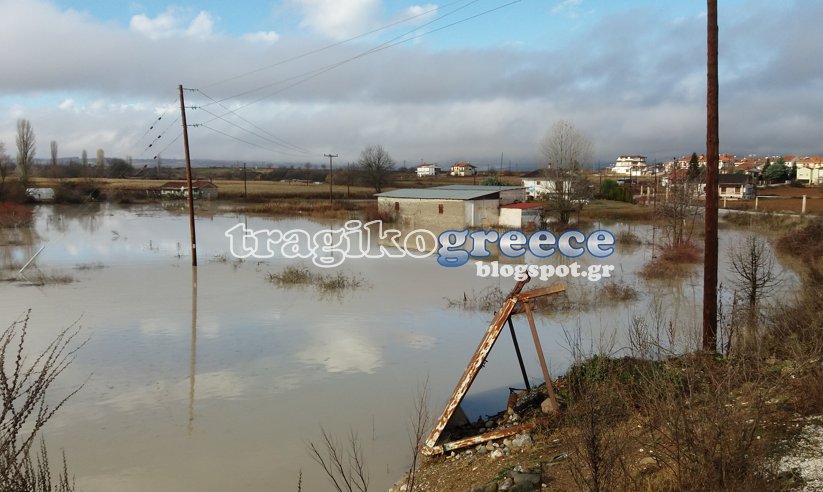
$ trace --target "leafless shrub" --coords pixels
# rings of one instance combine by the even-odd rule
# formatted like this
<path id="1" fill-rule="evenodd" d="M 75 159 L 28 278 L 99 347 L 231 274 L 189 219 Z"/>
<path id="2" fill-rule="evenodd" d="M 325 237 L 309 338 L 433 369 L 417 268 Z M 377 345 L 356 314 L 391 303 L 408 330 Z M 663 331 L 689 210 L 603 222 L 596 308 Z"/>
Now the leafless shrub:
<path id="1" fill-rule="evenodd" d="M 80 329 L 74 324 L 61 331 L 45 349 L 33 358 L 24 353 L 30 313 L 28 311 L 22 318 L 12 323 L 0 336 L 0 396 L 3 406 L 0 416 L 0 490 L 16 492 L 31 491 L 66 491 L 75 488 L 69 481 L 66 463 L 63 456 L 63 469 L 56 483 L 52 483 L 49 463 L 45 445 L 41 439 L 41 449 L 36 459 L 32 459 L 32 448 L 43 427 L 68 400 L 81 389 L 83 385 L 77 386 L 55 404 L 49 404 L 47 397 L 48 389 L 65 369 L 73 362 L 77 352 L 85 343 L 76 341 Z"/>
<path id="2" fill-rule="evenodd" d="M 414 402 L 413 411 L 409 421 L 409 433 L 410 449 L 412 453 L 412 460 L 406 483 L 408 492 L 412 492 L 415 490 L 416 474 L 418 469 L 420 453 L 424 445 L 426 434 L 430 426 L 429 401 L 429 384 L 428 379 L 418 388 L 417 396 Z"/>
<path id="3" fill-rule="evenodd" d="M 354 431 L 350 432 L 347 442 L 343 444 L 321 427 L 322 444 L 317 445 L 313 442 L 309 442 L 309 451 L 313 460 L 320 465 L 328 479 L 338 492 L 367 492 L 369 484 L 369 475 L 359 438 Z"/>
<path id="4" fill-rule="evenodd" d="M 610 380 L 605 382 L 589 383 L 583 391 L 579 392 L 575 400 L 571 403 L 567 418 L 571 426 L 565 428 L 563 440 L 569 443 L 568 469 L 578 489 L 595 492 L 625 488 L 628 478 L 624 457 L 629 441 L 619 432 L 620 422 L 625 416 L 625 401 Z"/>
<path id="5" fill-rule="evenodd" d="M 765 403 L 763 386 L 750 378 L 758 372 L 750 369 L 744 359 L 729 359 L 718 361 L 708 355 L 696 354 L 670 360 L 661 370 L 645 373 L 644 390 L 638 403 L 656 459 L 672 478 L 672 488 L 678 490 L 755 490 L 758 478 L 756 464 L 752 458 L 757 435 L 763 426 Z M 748 392 L 742 392 L 741 388 L 755 388 Z"/>

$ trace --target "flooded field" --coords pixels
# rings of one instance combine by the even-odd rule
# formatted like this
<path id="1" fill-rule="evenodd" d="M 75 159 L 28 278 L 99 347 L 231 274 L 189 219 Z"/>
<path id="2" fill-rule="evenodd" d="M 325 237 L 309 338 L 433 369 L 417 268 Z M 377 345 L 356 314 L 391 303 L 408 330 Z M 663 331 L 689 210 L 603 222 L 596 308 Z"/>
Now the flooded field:
<path id="1" fill-rule="evenodd" d="M 224 232 L 242 222 L 247 228 L 315 231 L 342 224 L 304 219 L 279 220 L 219 214 L 197 218 L 199 268 L 190 268 L 187 217 L 179 210 L 150 206 L 38 206 L 33 227 L 23 230 L 0 230 L 1 287 L 0 308 L 5 326 L 31 309 L 29 351 L 43 347 L 64 327 L 78 322 L 90 340 L 52 389 L 54 398 L 85 382 L 85 386 L 45 428 L 45 439 L 54 453 L 64 447 L 79 488 L 87 492 L 163 490 L 188 491 L 249 490 L 296 490 L 300 469 L 303 474 L 303 490 L 329 491 L 325 476 L 307 454 L 307 442 L 319 440 L 321 427 L 340 437 L 356 430 L 363 445 L 374 490 L 386 490 L 403 472 L 410 460 L 407 425 L 418 386 L 429 379 L 432 415 L 438 415 L 490 321 L 492 313 L 449 307 L 449 300 L 471 298 L 496 286 L 506 293 L 515 283 L 510 279 L 478 278 L 471 263 L 459 268 L 441 268 L 433 258 L 348 259 L 337 269 L 364 280 L 360 288 L 325 294 L 310 287 L 285 288 L 271 284 L 267 275 L 306 261 L 281 258 L 235 260 Z M 647 283 L 634 275 L 653 255 L 650 244 L 618 247 L 618 252 L 601 262 L 615 266 L 614 279 L 639 291 L 637 300 L 609 304 L 597 301 L 598 282 L 568 278 L 570 299 L 588 298 L 587 307 L 538 317 L 538 329 L 554 376 L 564 371 L 571 359 L 568 338 L 580 332 L 583 348 L 594 351 L 603 348 L 618 353 L 627 346 L 625 328 L 634 314 L 648 314 L 654 304 L 681 328 L 682 344 L 696 332 L 694 316 L 700 312 L 701 292 L 700 271 L 683 281 Z M 504 331 L 463 405 L 470 417 L 503 409 L 508 387 L 523 385 L 510 339 Z M 538 383 L 540 371 L 524 318 L 515 321 L 530 377 Z M 725 230 L 721 235 L 721 279 L 727 278 L 726 248 L 743 234 Z M 615 233 L 629 229 L 642 239 L 651 238 L 650 226 L 601 224 Z M 44 246 L 22 279 L 16 272 Z M 592 264 L 592 257 L 580 257 L 580 264 Z"/>

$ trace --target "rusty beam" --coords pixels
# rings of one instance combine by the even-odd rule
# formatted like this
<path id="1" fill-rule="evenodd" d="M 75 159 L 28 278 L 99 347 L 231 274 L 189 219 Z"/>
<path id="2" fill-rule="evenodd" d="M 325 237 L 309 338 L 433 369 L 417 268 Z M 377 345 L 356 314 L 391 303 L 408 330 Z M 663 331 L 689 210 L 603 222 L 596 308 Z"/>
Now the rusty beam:
<path id="1" fill-rule="evenodd" d="M 549 286 L 541 288 L 535 289 L 515 295 L 519 301 L 525 301 L 545 296 L 559 293 L 565 291 L 565 286 L 561 283 L 556 283 Z"/>
<path id="2" fill-rule="evenodd" d="M 442 451 L 442 446 L 437 446 L 437 442 L 446 426 L 465 396 L 500 334 L 504 325 L 509 319 L 518 303 L 525 305 L 540 359 L 549 392 L 556 409 L 556 401 L 550 379 L 548 375 L 530 309 L 527 300 L 561 292 L 565 290 L 564 284 L 554 284 L 548 287 L 531 291 L 521 294 L 522 289 L 530 279 L 529 278 L 518 282 L 510 293 L 493 319 L 453 392 L 442 414 L 427 438 L 420 452 L 425 455 L 437 454 Z"/>
<path id="3" fill-rule="evenodd" d="M 452 415 L 461 402 L 485 361 L 500 333 L 504 324 L 509 317 L 514 307 L 518 302 L 516 298 L 511 297 L 506 299 L 487 330 L 483 339 L 476 349 L 469 364 L 466 368 L 444 410 L 425 442 L 425 446 L 423 450 L 424 454 L 429 454 L 425 450 L 433 448 Z"/>
<path id="4" fill-rule="evenodd" d="M 558 411 L 559 409 L 551 378 L 548 371 L 546 362 L 537 330 L 535 324 L 529 300 L 523 303 L 533 338 L 536 350 L 543 374 L 545 380 L 547 392 L 552 405 L 552 411 Z"/>
<path id="5" fill-rule="evenodd" d="M 523 432 L 530 430 L 535 427 L 535 423 L 525 423 L 502 429 L 488 432 L 483 434 L 445 443 L 432 449 L 430 455 L 439 454 L 479 444 L 493 440 L 505 438 Z"/>

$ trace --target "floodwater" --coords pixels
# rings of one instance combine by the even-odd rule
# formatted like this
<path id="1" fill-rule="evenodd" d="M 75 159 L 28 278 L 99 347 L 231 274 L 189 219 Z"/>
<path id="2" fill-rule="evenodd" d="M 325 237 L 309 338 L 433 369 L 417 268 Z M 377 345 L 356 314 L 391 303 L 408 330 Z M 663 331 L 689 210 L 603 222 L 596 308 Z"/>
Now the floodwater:
<path id="1" fill-rule="evenodd" d="M 45 427 L 45 438 L 54 457 L 65 448 L 71 472 L 84 492 L 166 490 L 173 491 L 296 490 L 301 469 L 303 490 L 330 491 L 324 475 L 307 453 L 307 442 L 319 442 L 321 427 L 342 439 L 356 431 L 367 460 L 373 490 L 385 490 L 402 474 L 410 460 L 407 426 L 417 389 L 428 379 L 432 417 L 437 418 L 491 319 L 492 313 L 449 308 L 446 298 L 463 299 L 495 286 L 507 292 L 515 283 L 512 279 L 478 278 L 471 263 L 459 268 L 443 268 L 432 258 L 348 259 L 336 269 L 363 278 L 367 286 L 326 296 L 311 288 L 281 288 L 268 281 L 266 276 L 294 263 L 309 265 L 309 261 L 282 258 L 234 260 L 225 231 L 241 222 L 250 229 L 302 229 L 311 232 L 342 225 L 336 222 L 297 219 L 281 220 L 214 213 L 197 218 L 199 268 L 190 267 L 188 220 L 182 209 L 157 206 L 39 206 L 31 229 L 0 231 L 0 265 L 2 269 L 0 308 L 5 326 L 31 308 L 28 350 L 39 350 L 67 325 L 78 323 L 89 340 L 51 390 L 56 399 L 80 383 L 86 384 Z M 567 367 L 571 358 L 568 340 L 579 333 L 583 350 L 619 353 L 626 345 L 625 328 L 633 315 L 648 313 L 650 302 L 661 304 L 666 316 L 681 327 L 684 346 L 694 332 L 702 289 L 698 265 L 695 277 L 676 283 L 645 283 L 633 273 L 652 257 L 651 245 L 623 247 L 601 263 L 615 265 L 615 279 L 640 291 L 639 300 L 620 304 L 589 303 L 591 307 L 537 318 L 541 341 L 555 377 Z M 523 386 L 509 335 L 505 330 L 463 404 L 470 417 L 502 410 L 509 386 Z M 531 381 L 538 382 L 540 371 L 525 319 L 515 321 Z M 572 296 L 592 297 L 597 283 L 582 279 L 566 279 Z M 641 237 L 651 237 L 649 226 L 601 224 L 613 233 L 630 228 Z M 725 259 L 725 245 L 738 239 L 741 232 L 723 231 L 720 257 Z M 42 247 L 46 246 L 24 273 L 33 283 L 16 277 L 18 269 Z M 576 259 L 583 264 L 595 263 L 586 256 Z"/>

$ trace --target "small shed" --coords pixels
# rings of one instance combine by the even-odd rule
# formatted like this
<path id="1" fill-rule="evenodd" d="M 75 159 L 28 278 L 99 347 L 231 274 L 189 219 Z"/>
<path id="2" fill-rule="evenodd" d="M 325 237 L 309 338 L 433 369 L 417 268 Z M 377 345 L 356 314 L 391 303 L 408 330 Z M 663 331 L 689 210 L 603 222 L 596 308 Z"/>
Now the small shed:
<path id="1" fill-rule="evenodd" d="M 55 193 L 53 188 L 26 188 L 26 196 L 32 200 L 36 202 L 53 201 L 55 198 Z"/>
<path id="2" fill-rule="evenodd" d="M 216 199 L 218 196 L 218 187 L 212 182 L 205 180 L 193 180 L 192 185 L 193 199 L 203 198 L 208 199 Z M 188 189 L 186 181 L 169 181 L 162 185 L 159 189 L 161 197 L 170 198 L 188 198 Z"/>
<path id="3" fill-rule="evenodd" d="M 543 204 L 535 202 L 529 202 L 525 203 L 517 203 L 502 205 L 500 209 L 499 226 L 518 228 L 539 227 L 541 220 L 541 212 Z"/>

